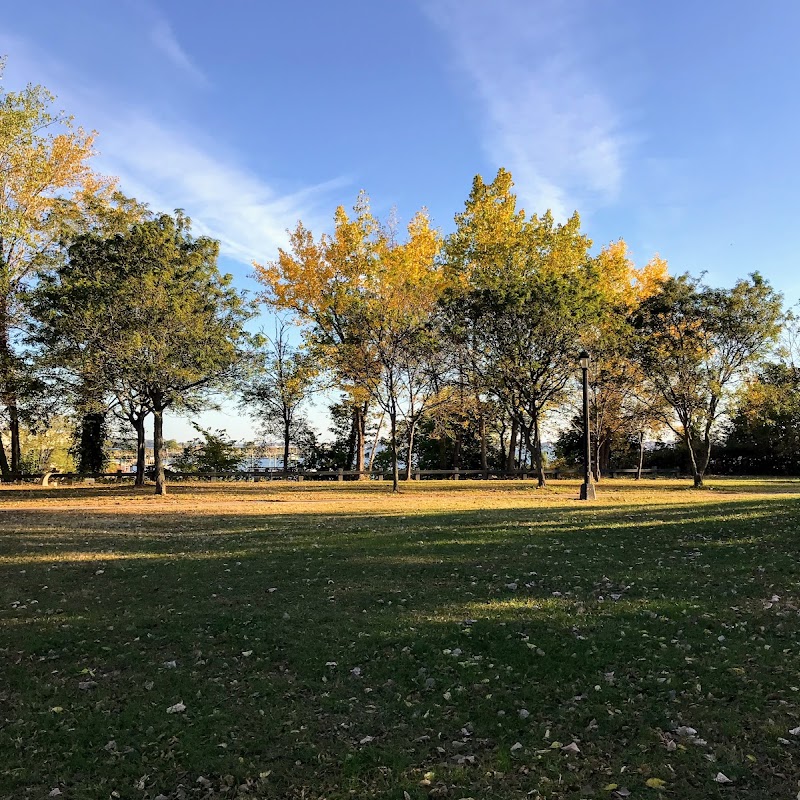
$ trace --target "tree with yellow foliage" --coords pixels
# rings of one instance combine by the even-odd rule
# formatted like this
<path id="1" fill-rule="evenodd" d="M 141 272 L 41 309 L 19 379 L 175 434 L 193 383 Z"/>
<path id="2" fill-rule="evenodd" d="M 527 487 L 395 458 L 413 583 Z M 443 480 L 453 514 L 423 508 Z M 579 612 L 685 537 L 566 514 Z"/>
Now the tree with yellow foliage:
<path id="1" fill-rule="evenodd" d="M 407 228 L 407 239 L 398 243 L 393 228 L 384 228 L 378 238 L 376 270 L 374 279 L 365 291 L 362 308 L 363 329 L 367 345 L 364 351 L 379 367 L 377 371 L 364 370 L 364 374 L 372 374 L 371 394 L 389 419 L 393 470 L 393 491 L 398 491 L 399 470 L 398 422 L 401 418 L 405 423 L 407 445 L 405 457 L 406 477 L 410 477 L 415 433 L 420 420 L 447 397 L 447 390 L 439 387 L 443 338 L 438 326 L 440 301 L 443 294 L 445 277 L 437 258 L 441 245 L 440 236 L 431 226 L 426 211 L 416 213 Z"/>
<path id="2" fill-rule="evenodd" d="M 266 289 L 260 298 L 274 309 L 293 313 L 303 326 L 308 348 L 334 377 L 336 384 L 349 397 L 356 437 L 356 470 L 364 471 L 367 417 L 380 367 L 363 326 L 366 294 L 375 284 L 381 256 L 381 235 L 379 223 L 371 213 L 367 196 L 362 191 L 350 217 L 342 206 L 335 209 L 333 234 L 323 234 L 317 239 L 300 221 L 290 235 L 289 248 L 279 250 L 277 259 L 264 265 L 254 263 L 255 275 Z"/>
<path id="3" fill-rule="evenodd" d="M 653 410 L 656 399 L 644 396 L 646 385 L 640 367 L 633 358 L 634 329 L 631 324 L 631 315 L 642 302 L 657 292 L 667 277 L 667 263 L 656 255 L 645 266 L 638 270 L 629 256 L 626 243 L 619 239 L 605 247 L 593 261 L 593 269 L 601 303 L 595 325 L 584 332 L 585 345 L 592 356 L 589 373 L 590 411 L 594 456 L 592 464 L 596 481 L 609 469 L 612 445 L 615 439 L 637 436 L 642 450 L 644 430 L 657 425 Z"/>
<path id="4" fill-rule="evenodd" d="M 7 91 L 0 83 L 0 253 L 0 403 L 5 414 L 10 437 L 10 458 L 0 441 L 0 468 L 5 475 L 17 473 L 20 468 L 20 423 L 25 414 L 24 399 L 32 385 L 30 367 L 23 362 L 20 340 L 25 318 L 24 294 L 40 273 L 61 254 L 64 236 L 103 205 L 103 197 L 113 193 L 113 182 L 96 176 L 88 163 L 94 152 L 95 135 L 75 126 L 71 117 L 52 111 L 54 97 L 41 86 L 28 86 L 20 92 Z"/>
<path id="5" fill-rule="evenodd" d="M 539 487 L 546 484 L 542 451 L 542 423 L 547 412 L 560 402 L 574 372 L 583 332 L 597 314 L 597 291 L 593 284 L 589 256 L 590 241 L 581 231 L 577 213 L 563 224 L 557 224 L 550 213 L 528 216 L 517 210 L 510 173 L 501 169 L 490 185 L 477 176 L 463 214 L 456 216 L 457 230 L 448 243 L 449 269 L 453 272 L 451 305 L 461 317 L 461 328 L 470 342 L 471 362 L 486 394 L 496 396 L 514 421 L 534 459 Z"/>

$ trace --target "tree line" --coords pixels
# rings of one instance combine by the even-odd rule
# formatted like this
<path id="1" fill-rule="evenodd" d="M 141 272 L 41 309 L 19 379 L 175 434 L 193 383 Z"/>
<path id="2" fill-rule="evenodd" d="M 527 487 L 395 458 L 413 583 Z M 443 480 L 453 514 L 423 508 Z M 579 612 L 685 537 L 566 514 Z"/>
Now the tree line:
<path id="1" fill-rule="evenodd" d="M 473 464 L 509 473 L 525 462 L 545 486 L 546 441 L 558 427 L 560 453 L 574 456 L 578 353 L 590 352 L 589 388 L 594 466 L 598 480 L 622 450 L 637 449 L 641 466 L 646 441 L 670 431 L 688 464 L 697 487 L 719 453 L 764 440 L 773 412 L 793 434 L 775 438 L 791 450 L 796 415 L 784 392 L 798 382 L 790 347 L 777 348 L 782 332 L 793 330 L 779 294 L 756 271 L 730 288 L 713 288 L 689 274 L 672 275 L 658 256 L 637 268 L 622 239 L 595 252 L 577 213 L 564 222 L 518 208 L 511 175 L 502 168 L 490 183 L 477 176 L 450 235 L 435 229 L 423 208 L 402 228 L 394 217 L 380 221 L 362 192 L 351 211 L 336 209 L 331 231 L 315 234 L 299 222 L 275 257 L 253 266 L 262 290 L 248 298 L 218 268 L 219 242 L 195 234 L 184 212 L 154 213 L 91 168 L 95 137 L 51 109 L 55 99 L 42 87 L 29 86 L 18 93 L 0 88 L 0 399 L 0 471 L 5 481 L 22 473 L 21 435 L 67 413 L 73 421 L 77 467 L 87 473 L 101 471 L 110 421 L 129 427 L 137 441 L 137 482 L 144 482 L 146 422 L 153 423 L 156 493 L 166 492 L 162 420 L 167 409 L 196 412 L 220 395 L 233 398 L 284 446 L 284 464 L 294 443 L 309 462 L 363 472 L 388 461 L 396 491 L 403 469 L 409 477 L 415 464 Z M 338 398 L 329 409 L 336 440 L 321 445 L 308 420 L 308 409 L 321 390 Z M 253 333 L 254 317 L 263 309 L 276 313 L 278 321 L 269 335 Z"/>

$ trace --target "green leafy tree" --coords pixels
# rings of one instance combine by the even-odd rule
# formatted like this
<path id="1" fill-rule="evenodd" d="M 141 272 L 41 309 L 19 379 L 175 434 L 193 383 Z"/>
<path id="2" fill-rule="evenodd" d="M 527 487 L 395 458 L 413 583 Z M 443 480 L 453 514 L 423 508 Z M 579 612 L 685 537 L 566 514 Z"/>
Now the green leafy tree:
<path id="1" fill-rule="evenodd" d="M 727 471 L 749 474 L 771 474 L 794 475 L 800 474 L 800 370 L 790 362 L 765 363 L 741 388 L 737 394 L 729 426 L 726 430 L 719 458 Z"/>
<path id="2" fill-rule="evenodd" d="M 471 364 L 482 385 L 502 402 L 521 433 L 529 451 L 533 454 L 539 487 L 546 485 L 541 436 L 544 415 L 559 402 L 574 372 L 585 329 L 595 321 L 599 304 L 588 252 L 591 241 L 580 232 L 580 219 L 576 213 L 565 224 L 556 224 L 550 212 L 526 218 L 523 211 L 517 211 L 510 174 L 502 169 L 489 186 L 477 175 L 464 213 L 456 217 L 457 229 L 448 244 L 449 267 L 455 274 L 451 283 L 455 288 L 450 301 L 462 319 L 461 327 L 471 336 Z"/>
<path id="3" fill-rule="evenodd" d="M 108 421 L 105 413 L 101 411 L 93 413 L 84 413 L 80 418 L 74 434 L 75 440 L 71 451 L 75 460 L 77 472 L 83 475 L 91 475 L 103 472 L 109 460 L 108 449 Z"/>
<path id="4" fill-rule="evenodd" d="M 44 280 L 37 293 L 36 308 L 41 326 L 64 333 L 74 358 L 83 360 L 78 373 L 93 375 L 101 386 L 137 405 L 133 409 L 139 416 L 152 411 L 157 494 L 166 493 L 163 454 L 163 416 L 166 408 L 196 408 L 206 400 L 209 391 L 223 387 L 240 365 L 249 340 L 242 326 L 250 312 L 231 284 L 231 275 L 221 275 L 217 267 L 218 243 L 206 237 L 193 238 L 188 218 L 179 210 L 174 217 L 164 214 L 131 226 L 127 231 L 108 238 L 91 232 L 78 237 L 69 249 L 69 259 Z"/>
<path id="5" fill-rule="evenodd" d="M 702 487 L 711 456 L 712 441 L 716 426 L 728 409 L 728 402 L 735 387 L 777 341 L 783 316 L 781 297 L 757 272 L 745 280 L 739 280 L 732 289 L 714 289 L 687 275 L 668 279 L 659 291 L 643 302 L 636 313 L 637 339 L 637 358 L 653 395 L 663 401 L 668 412 L 662 417 L 688 450 L 695 487 Z"/>
<path id="6" fill-rule="evenodd" d="M 242 461 L 242 452 L 234 440 L 230 439 L 225 430 L 212 431 L 193 424 L 194 429 L 199 433 L 199 437 L 195 439 L 184 447 L 181 456 L 173 462 L 173 467 L 179 471 L 205 473 L 233 472 L 240 468 Z"/>

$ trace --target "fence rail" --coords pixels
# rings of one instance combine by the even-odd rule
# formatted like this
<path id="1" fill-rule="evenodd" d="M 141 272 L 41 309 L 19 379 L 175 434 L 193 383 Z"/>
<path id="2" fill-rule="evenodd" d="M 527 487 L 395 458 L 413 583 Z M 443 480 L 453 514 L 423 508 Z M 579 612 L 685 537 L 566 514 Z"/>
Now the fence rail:
<path id="1" fill-rule="evenodd" d="M 363 478 L 382 481 L 392 479 L 392 471 L 322 470 L 295 470 L 267 469 L 263 470 L 212 472 L 195 473 L 167 470 L 167 478 L 171 481 L 181 481 L 194 480 L 198 481 L 241 480 L 254 482 L 278 480 L 290 480 L 300 482 L 307 480 L 334 480 L 338 482 Z M 534 468 L 522 469 L 504 472 L 493 470 L 469 469 L 442 469 L 412 470 L 411 479 L 416 481 L 431 479 L 523 480 L 536 479 L 537 475 Z M 40 473 L 8 476 L 3 483 L 39 483 L 45 486 L 55 483 L 73 484 L 77 482 L 92 483 L 99 481 L 122 483 L 136 479 L 136 473 L 117 471 L 83 475 L 72 473 Z M 679 469 L 666 469 L 653 468 L 641 470 L 642 474 L 655 478 L 681 475 Z M 582 474 L 572 470 L 546 469 L 545 476 L 550 479 L 576 478 Z M 637 469 L 612 469 L 606 477 L 613 478 L 637 474 Z M 404 469 L 401 474 L 401 480 L 407 479 Z"/>

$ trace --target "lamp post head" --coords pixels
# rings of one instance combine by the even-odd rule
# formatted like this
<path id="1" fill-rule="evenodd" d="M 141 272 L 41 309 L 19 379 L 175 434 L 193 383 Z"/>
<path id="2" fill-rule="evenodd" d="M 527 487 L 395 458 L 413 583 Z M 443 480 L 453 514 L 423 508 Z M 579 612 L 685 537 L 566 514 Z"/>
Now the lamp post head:
<path id="1" fill-rule="evenodd" d="M 580 353 L 579 358 L 579 363 L 582 369 L 588 369 L 590 361 L 590 354 L 585 350 Z"/>

